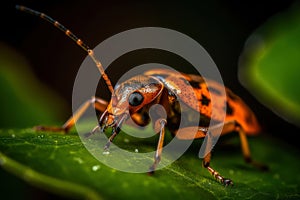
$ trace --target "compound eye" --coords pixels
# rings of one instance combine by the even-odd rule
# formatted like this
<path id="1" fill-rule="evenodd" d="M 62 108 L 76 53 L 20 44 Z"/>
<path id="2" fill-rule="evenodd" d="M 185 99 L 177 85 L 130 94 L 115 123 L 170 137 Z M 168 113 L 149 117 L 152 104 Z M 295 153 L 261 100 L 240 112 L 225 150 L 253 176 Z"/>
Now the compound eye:
<path id="1" fill-rule="evenodd" d="M 140 92 L 134 92 L 131 94 L 130 95 L 128 100 L 130 105 L 133 106 L 137 106 L 141 104 L 143 102 L 144 98 Z"/>

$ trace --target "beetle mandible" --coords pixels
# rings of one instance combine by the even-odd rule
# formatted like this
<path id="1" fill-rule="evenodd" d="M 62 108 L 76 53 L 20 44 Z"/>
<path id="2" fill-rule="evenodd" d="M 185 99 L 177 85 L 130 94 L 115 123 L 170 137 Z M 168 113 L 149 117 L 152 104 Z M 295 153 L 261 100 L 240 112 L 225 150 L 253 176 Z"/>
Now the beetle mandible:
<path id="1" fill-rule="evenodd" d="M 182 73 L 180 77 L 171 70 L 165 69 L 154 69 L 147 71 L 143 74 L 132 78 L 114 88 L 109 78 L 105 72 L 100 61 L 96 58 L 92 49 L 83 42 L 68 29 L 58 22 L 45 14 L 17 4 L 16 9 L 39 17 L 47 21 L 63 32 L 85 51 L 94 62 L 99 70 L 111 94 L 111 98 L 110 102 L 94 97 L 84 103 L 63 126 L 59 127 L 47 126 L 40 126 L 34 127 L 38 130 L 45 131 L 61 131 L 68 132 L 87 109 L 92 104 L 97 111 L 103 112 L 99 119 L 99 124 L 88 134 L 92 134 L 99 130 L 103 132 L 107 127 L 112 127 L 112 133 L 107 142 L 104 148 L 108 149 L 111 143 L 121 130 L 122 123 L 131 117 L 136 124 L 143 126 L 149 124 L 149 109 L 151 105 L 158 104 L 163 106 L 168 116 L 162 116 L 154 123 L 159 136 L 159 138 L 153 164 L 149 167 L 149 174 L 153 174 L 160 161 L 164 143 L 165 129 L 168 128 L 173 135 L 178 138 L 184 140 L 190 140 L 200 138 L 204 138 L 208 133 L 213 135 L 215 130 L 218 130 L 223 122 L 219 119 L 217 114 L 212 115 L 212 107 L 211 102 L 212 96 L 216 99 L 221 99 L 219 103 L 219 112 L 223 112 L 226 107 L 226 115 L 221 135 L 235 131 L 239 133 L 243 156 L 246 162 L 261 169 L 267 169 L 267 166 L 263 165 L 252 160 L 250 151 L 247 139 L 247 135 L 254 135 L 260 133 L 260 126 L 254 114 L 241 98 L 234 94 L 230 89 L 226 88 L 223 94 L 219 89 L 222 85 L 214 81 L 205 79 L 198 75 L 186 74 Z M 197 134 L 191 133 L 188 125 L 178 134 L 179 115 L 185 115 L 188 119 L 191 112 L 186 112 L 179 109 L 179 98 L 184 105 L 201 114 L 201 119 L 197 127 L 198 131 Z M 203 159 L 203 165 L 210 173 L 214 178 L 226 186 L 234 184 L 231 179 L 225 178 L 210 166 L 211 151 Z M 188 86 L 192 86 L 197 100 L 192 102 L 186 92 L 174 90 L 174 88 Z M 214 126 L 208 131 L 208 126 L 210 121 L 215 121 Z"/>

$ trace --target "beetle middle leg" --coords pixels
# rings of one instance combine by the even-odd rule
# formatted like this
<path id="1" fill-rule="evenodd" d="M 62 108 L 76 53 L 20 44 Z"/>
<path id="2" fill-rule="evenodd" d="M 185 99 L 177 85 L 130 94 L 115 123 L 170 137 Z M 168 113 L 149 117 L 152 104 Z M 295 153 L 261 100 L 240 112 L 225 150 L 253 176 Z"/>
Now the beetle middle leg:
<path id="1" fill-rule="evenodd" d="M 101 112 L 103 112 L 105 111 L 108 104 L 106 101 L 96 97 L 92 97 L 92 98 L 83 103 L 73 115 L 66 121 L 64 125 L 60 127 L 50 126 L 39 126 L 33 127 L 36 129 L 34 130 L 43 131 L 47 131 L 58 132 L 62 131 L 66 133 L 74 126 L 77 121 L 83 114 L 88 108 L 89 106 L 94 105 L 95 109 Z"/>
<path id="2" fill-rule="evenodd" d="M 221 135 L 223 135 L 229 133 L 233 131 L 237 131 L 239 134 L 241 145 L 241 147 L 244 159 L 247 163 L 252 164 L 253 166 L 258 168 L 262 170 L 267 170 L 268 168 L 267 166 L 254 161 L 252 159 L 248 142 L 246 135 L 242 127 L 235 121 L 228 121 L 227 123 L 226 121 L 222 129 Z M 208 169 L 208 170 L 214 177 L 225 185 L 233 185 L 232 181 L 221 176 L 220 174 L 210 167 L 211 152 L 210 152 L 204 157 L 203 162 L 203 166 Z M 208 136 L 208 141 L 216 134 L 217 134 L 220 129 L 221 125 L 216 125 L 211 127 L 209 132 L 207 132 Z M 210 145 L 210 141 L 206 144 Z"/>
<path id="3" fill-rule="evenodd" d="M 233 185 L 233 183 L 231 179 L 225 178 L 222 176 L 210 166 L 211 152 L 210 152 L 204 157 L 203 161 L 203 165 L 210 173 L 216 180 L 222 183 L 226 186 L 231 185 Z"/>
<path id="4" fill-rule="evenodd" d="M 226 186 L 231 185 L 233 185 L 233 183 L 231 179 L 226 178 L 221 175 L 215 170 L 210 166 L 211 155 L 211 151 L 206 149 L 207 154 L 205 156 L 203 159 L 203 165 L 210 173 L 216 180 L 220 182 Z M 207 139 L 205 143 L 205 148 L 209 148 L 210 149 L 212 144 L 212 140 L 214 136 L 214 133 L 215 131 L 220 129 L 221 127 L 218 125 L 217 125 L 214 127 L 216 128 L 209 131 L 207 131 Z"/>
<path id="5" fill-rule="evenodd" d="M 207 137 L 207 141 L 205 145 L 205 151 L 206 153 L 203 160 L 203 166 L 218 180 L 226 185 L 230 184 L 231 186 L 232 181 L 223 177 L 216 171 L 210 166 L 211 154 L 210 149 L 211 151 L 212 139 L 215 137 L 221 132 L 221 136 L 231 132 L 235 131 L 239 133 L 240 140 L 241 144 L 241 149 L 243 154 L 244 160 L 248 163 L 261 170 L 268 170 L 268 167 L 265 165 L 257 162 L 252 159 L 250 150 L 246 134 L 241 126 L 237 122 L 233 120 L 234 121 L 228 121 L 224 123 L 224 127 L 221 123 L 210 127 L 209 132 L 207 128 L 198 127 L 198 131 L 196 134 L 192 131 L 196 127 L 190 127 L 182 128 L 181 131 L 175 134 L 178 139 L 189 140 Z"/>

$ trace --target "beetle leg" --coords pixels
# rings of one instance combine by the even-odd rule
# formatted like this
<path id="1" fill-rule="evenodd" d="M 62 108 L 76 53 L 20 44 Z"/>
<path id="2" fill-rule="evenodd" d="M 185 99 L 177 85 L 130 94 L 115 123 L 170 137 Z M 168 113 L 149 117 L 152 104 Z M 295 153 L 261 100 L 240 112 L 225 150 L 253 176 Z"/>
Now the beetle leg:
<path id="1" fill-rule="evenodd" d="M 95 126 L 92 130 L 92 131 L 89 132 L 84 134 L 84 137 L 87 138 L 94 134 L 96 132 L 100 130 L 101 132 L 100 126 L 99 125 Z"/>
<path id="2" fill-rule="evenodd" d="M 152 166 L 150 166 L 148 173 L 149 175 L 153 174 L 155 170 L 161 159 L 161 157 L 163 146 L 165 134 L 165 126 L 167 121 L 165 119 L 161 119 L 160 122 L 160 132 L 159 139 L 156 152 L 154 158 L 154 162 Z"/>
<path id="3" fill-rule="evenodd" d="M 105 100 L 100 99 L 100 98 L 93 97 L 89 100 L 88 100 L 80 106 L 76 112 L 70 117 L 64 125 L 60 127 L 50 126 L 38 126 L 34 127 L 35 130 L 42 131 L 49 131 L 56 132 L 63 131 L 66 133 L 72 128 L 77 121 L 88 108 L 90 105 L 94 104 L 95 109 L 101 112 L 104 112 L 108 104 Z"/>
<path id="4" fill-rule="evenodd" d="M 203 166 L 209 171 L 212 176 L 214 176 L 215 179 L 220 182 L 226 186 L 231 185 L 232 187 L 233 183 L 231 179 L 225 178 L 222 176 L 216 171 L 211 167 L 210 166 L 211 153 L 210 152 L 204 157 L 203 162 Z"/>
<path id="5" fill-rule="evenodd" d="M 241 126 L 235 121 L 228 121 L 227 123 L 226 121 L 222 129 L 221 135 L 224 135 L 233 131 L 237 131 L 239 133 L 241 145 L 243 156 L 246 162 L 252 164 L 253 166 L 258 168 L 262 170 L 267 170 L 268 168 L 267 166 L 256 162 L 252 160 L 249 146 L 246 134 Z M 225 185 L 231 185 L 233 184 L 231 180 L 229 179 L 224 178 L 217 172 L 209 166 L 210 164 L 211 154 L 210 152 L 204 157 L 203 162 L 203 166 L 208 169 L 208 170 L 217 180 L 221 182 Z M 214 137 L 214 134 L 217 134 L 221 126 L 218 123 L 217 125 L 210 127 L 208 134 L 207 132 L 208 140 L 207 145 L 211 144 L 210 140 Z"/>
<path id="6" fill-rule="evenodd" d="M 112 131 L 112 135 L 109 137 L 108 141 L 104 147 L 104 151 L 109 151 L 109 149 L 110 145 L 113 140 L 118 134 L 121 130 L 121 126 L 124 121 L 128 118 L 128 114 L 126 113 L 123 115 L 122 115 L 121 119 L 116 123 L 115 124 Z"/>
<path id="7" fill-rule="evenodd" d="M 233 182 L 229 179 L 222 176 L 216 171 L 211 167 L 210 168 L 211 153 L 210 151 L 204 156 L 203 161 L 203 165 L 210 173 L 216 180 L 220 182 L 226 186 L 231 185 L 233 185 Z M 207 139 L 207 143 L 206 141 L 205 146 L 206 144 L 205 148 L 208 148 L 212 143 L 213 138 L 214 130 L 219 130 L 217 129 L 221 127 L 218 125 L 216 125 L 215 129 L 213 129 L 209 131 L 208 130 L 206 135 Z"/>
<path id="8" fill-rule="evenodd" d="M 104 151 L 109 151 L 109 149 L 110 145 L 113 140 L 117 135 L 119 132 L 117 130 L 113 129 L 112 135 L 110 136 L 107 142 L 104 147 Z"/>
<path id="9" fill-rule="evenodd" d="M 246 134 L 242 128 L 243 127 L 237 126 L 236 129 L 238 131 L 240 139 L 242 152 L 243 154 L 244 159 L 246 163 L 248 163 L 261 170 L 266 171 L 268 170 L 268 166 L 257 162 L 252 159 L 248 142 Z"/>
<path id="10" fill-rule="evenodd" d="M 233 131 L 237 131 L 239 134 L 241 144 L 241 148 L 242 152 L 245 162 L 250 164 L 259 169 L 264 171 L 268 170 L 268 166 L 259 163 L 252 160 L 251 154 L 247 138 L 246 134 L 243 128 L 234 120 L 232 121 L 225 122 L 223 127 L 221 135 L 224 135 Z M 215 127 L 214 129 L 214 126 L 209 129 L 212 131 L 213 134 Z M 215 125 L 216 129 L 218 128 L 218 125 Z"/>

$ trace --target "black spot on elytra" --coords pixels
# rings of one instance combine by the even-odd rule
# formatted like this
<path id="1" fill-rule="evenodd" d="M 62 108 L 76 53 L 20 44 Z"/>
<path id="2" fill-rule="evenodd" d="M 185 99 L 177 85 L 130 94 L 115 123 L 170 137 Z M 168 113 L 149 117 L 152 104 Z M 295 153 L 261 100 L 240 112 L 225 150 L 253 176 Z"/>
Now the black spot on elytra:
<path id="1" fill-rule="evenodd" d="M 211 100 L 204 95 L 202 93 L 201 97 L 202 95 L 202 99 L 200 100 L 202 105 L 208 106 Z"/>
<path id="2" fill-rule="evenodd" d="M 231 106 L 230 106 L 228 102 L 226 102 L 226 114 L 228 115 L 232 115 L 233 114 L 233 110 Z"/>
<path id="3" fill-rule="evenodd" d="M 221 96 L 222 93 L 218 90 L 217 89 L 212 87 L 208 87 L 208 89 L 209 91 L 218 95 Z"/>

